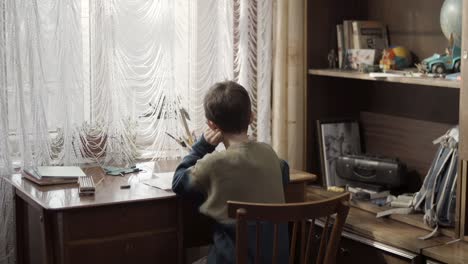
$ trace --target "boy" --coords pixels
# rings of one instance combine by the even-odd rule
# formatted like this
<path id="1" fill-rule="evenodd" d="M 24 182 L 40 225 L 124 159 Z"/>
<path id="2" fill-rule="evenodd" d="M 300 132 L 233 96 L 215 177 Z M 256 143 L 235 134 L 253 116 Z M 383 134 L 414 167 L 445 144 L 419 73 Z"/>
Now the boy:
<path id="1" fill-rule="evenodd" d="M 208 258 L 208 263 L 235 263 L 235 220 L 227 217 L 227 200 L 261 203 L 285 203 L 284 186 L 289 182 L 289 168 L 286 162 L 279 159 L 273 149 L 267 144 L 250 141 L 247 134 L 248 127 L 252 120 L 251 104 L 248 92 L 240 85 L 231 81 L 214 84 L 209 90 L 204 99 L 204 107 L 208 128 L 200 140 L 193 145 L 192 150 L 183 160 L 176 170 L 172 185 L 173 191 L 200 205 L 200 212 L 216 220 L 216 224 L 213 239 L 214 244 L 210 251 Z M 280 248 L 281 259 L 287 256 L 287 230 L 282 228 L 280 232 L 280 241 L 284 241 Z M 225 145 L 226 151 L 212 153 L 221 141 Z M 271 257 L 271 246 L 262 254 L 266 260 Z M 265 231 L 264 236 L 272 238 L 271 232 Z M 253 241 L 248 242 L 255 244 L 255 235 Z M 262 240 L 263 245 L 269 241 Z"/>

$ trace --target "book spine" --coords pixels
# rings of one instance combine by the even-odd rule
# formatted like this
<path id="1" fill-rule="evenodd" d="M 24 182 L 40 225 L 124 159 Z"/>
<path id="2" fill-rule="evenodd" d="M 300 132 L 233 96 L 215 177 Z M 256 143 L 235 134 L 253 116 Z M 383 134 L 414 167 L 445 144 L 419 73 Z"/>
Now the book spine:
<path id="1" fill-rule="evenodd" d="M 339 69 L 343 68 L 343 26 L 344 25 L 341 24 L 337 25 L 337 40 L 338 58 Z"/>
<path id="2" fill-rule="evenodd" d="M 387 27 L 386 25 L 382 25 L 383 37 L 384 46 L 383 49 L 387 49 L 389 48 L 389 44 L 388 35 Z"/>
<path id="3" fill-rule="evenodd" d="M 344 54 L 346 54 L 348 50 L 352 48 L 350 45 L 351 41 L 350 40 L 351 34 L 350 30 L 350 26 L 349 26 L 351 21 L 347 20 L 343 21 L 343 35 L 344 37 L 343 42 Z"/>
<path id="4" fill-rule="evenodd" d="M 353 21 L 352 24 L 352 31 L 353 45 L 355 49 L 359 49 L 363 48 L 360 44 L 360 26 L 358 21 Z"/>

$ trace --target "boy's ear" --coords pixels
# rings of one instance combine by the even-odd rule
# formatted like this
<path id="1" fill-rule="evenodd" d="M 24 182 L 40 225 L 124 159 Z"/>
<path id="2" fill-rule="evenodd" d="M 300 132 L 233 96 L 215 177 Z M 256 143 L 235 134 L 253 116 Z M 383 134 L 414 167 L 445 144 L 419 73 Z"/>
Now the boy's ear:
<path id="1" fill-rule="evenodd" d="M 256 113 L 252 112 L 251 112 L 250 116 L 249 125 L 254 121 L 256 117 Z"/>
<path id="2" fill-rule="evenodd" d="M 210 120 L 208 120 L 207 123 L 208 127 L 212 130 L 216 130 L 219 129 L 217 125 L 213 122 Z"/>

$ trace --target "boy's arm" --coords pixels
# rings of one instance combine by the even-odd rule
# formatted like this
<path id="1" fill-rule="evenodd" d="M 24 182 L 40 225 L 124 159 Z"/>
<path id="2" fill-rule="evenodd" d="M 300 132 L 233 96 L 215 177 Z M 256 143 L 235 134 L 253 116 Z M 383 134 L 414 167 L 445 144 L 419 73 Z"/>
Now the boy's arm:
<path id="1" fill-rule="evenodd" d="M 286 187 L 289 183 L 290 179 L 289 170 L 290 172 L 289 166 L 287 162 L 281 159 L 280 160 L 280 165 L 282 173 L 282 177 L 283 187 L 286 188 Z"/>
<path id="2" fill-rule="evenodd" d="M 188 155 L 184 157 L 182 161 L 176 169 L 172 183 L 172 190 L 176 193 L 181 195 L 192 194 L 196 192 L 190 186 L 190 177 L 189 173 L 191 167 L 195 165 L 199 159 L 203 158 L 205 155 L 214 151 L 216 147 L 208 143 L 203 136 L 192 146 L 192 149 Z"/>

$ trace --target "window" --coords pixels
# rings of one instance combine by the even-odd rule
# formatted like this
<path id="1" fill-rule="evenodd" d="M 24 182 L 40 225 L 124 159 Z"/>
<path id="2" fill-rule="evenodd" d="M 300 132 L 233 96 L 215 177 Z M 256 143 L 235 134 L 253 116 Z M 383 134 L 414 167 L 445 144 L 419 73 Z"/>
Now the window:
<path id="1" fill-rule="evenodd" d="M 96 141 L 104 144 L 108 156 L 117 155 L 123 162 L 139 155 L 145 157 L 173 157 L 186 153 L 167 133 L 179 138 L 185 134 L 180 122 L 180 109 L 184 108 L 190 115 L 189 127 L 200 135 L 205 124 L 202 102 L 204 91 L 216 82 L 231 79 L 237 80 L 249 90 L 256 106 L 257 98 L 269 98 L 270 88 L 270 78 L 257 78 L 257 76 L 270 76 L 268 67 L 256 67 L 256 63 L 266 56 L 271 56 L 271 50 L 261 46 L 272 34 L 259 34 L 255 30 L 272 29 L 264 25 L 256 27 L 257 21 L 271 21 L 257 18 L 257 8 L 260 15 L 262 6 L 255 1 L 210 0 L 106 1 L 73 0 L 69 1 L 6 1 L 5 10 L 7 23 L 3 23 L 6 38 L 7 56 L 5 63 L 7 74 L 8 131 L 10 131 L 10 151 L 21 160 L 26 153 L 30 153 L 31 160 L 62 163 L 76 162 L 84 151 L 79 146 Z M 88 138 L 90 130 L 96 135 L 93 139 Z"/>

